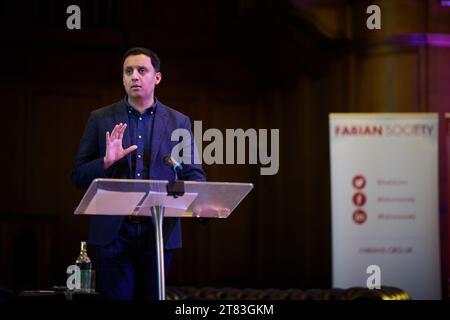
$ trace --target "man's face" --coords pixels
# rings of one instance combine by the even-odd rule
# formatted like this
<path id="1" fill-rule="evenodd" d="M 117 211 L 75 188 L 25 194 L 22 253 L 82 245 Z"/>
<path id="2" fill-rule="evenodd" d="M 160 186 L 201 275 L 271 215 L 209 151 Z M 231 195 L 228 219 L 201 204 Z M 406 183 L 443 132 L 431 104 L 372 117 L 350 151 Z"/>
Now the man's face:
<path id="1" fill-rule="evenodd" d="M 133 55 L 127 57 L 124 62 L 123 69 L 123 82 L 125 90 L 130 98 L 146 99 L 152 96 L 156 85 L 161 81 L 161 72 L 155 72 L 154 66 L 152 66 L 150 57 L 143 54 Z"/>

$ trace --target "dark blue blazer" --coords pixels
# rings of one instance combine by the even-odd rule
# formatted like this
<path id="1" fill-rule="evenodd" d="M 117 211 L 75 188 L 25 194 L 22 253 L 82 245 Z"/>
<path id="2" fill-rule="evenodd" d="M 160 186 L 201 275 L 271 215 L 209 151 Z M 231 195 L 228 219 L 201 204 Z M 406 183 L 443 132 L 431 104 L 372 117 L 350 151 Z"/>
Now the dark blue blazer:
<path id="1" fill-rule="evenodd" d="M 91 113 L 81 139 L 75 162 L 71 174 L 71 178 L 74 184 L 81 188 L 87 188 L 95 178 L 103 178 L 131 179 L 131 154 L 118 161 L 105 172 L 103 160 L 106 149 L 105 135 L 107 131 L 111 132 L 117 123 L 128 123 L 127 104 L 124 99 L 111 105 L 96 110 Z M 191 133 L 191 159 L 193 159 L 194 145 L 194 139 L 192 135 L 190 119 L 183 114 L 157 101 L 154 118 L 150 158 L 150 179 L 159 180 L 166 180 L 173 179 L 173 171 L 163 163 L 163 157 L 171 154 L 172 149 L 179 141 L 171 141 L 172 131 L 178 128 L 188 129 Z M 111 243 L 118 233 L 125 217 L 121 216 L 92 216 L 90 222 L 89 244 L 102 246 Z M 179 218 L 165 218 L 163 224 L 164 245 L 166 249 L 181 248 L 181 231 Z M 185 165 L 177 177 L 181 180 L 205 181 L 205 175 L 200 165 Z M 130 139 L 127 128 L 124 133 L 123 142 L 124 149 L 130 146 Z"/>

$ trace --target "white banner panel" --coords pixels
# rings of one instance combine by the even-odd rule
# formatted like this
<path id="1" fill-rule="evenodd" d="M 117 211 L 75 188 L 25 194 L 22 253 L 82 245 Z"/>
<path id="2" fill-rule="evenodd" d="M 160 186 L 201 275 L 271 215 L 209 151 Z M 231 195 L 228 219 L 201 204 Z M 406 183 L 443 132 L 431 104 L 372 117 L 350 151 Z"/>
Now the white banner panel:
<path id="1" fill-rule="evenodd" d="M 330 114 L 330 146 L 331 168 L 333 287 L 372 286 L 379 282 L 383 286 L 394 286 L 407 291 L 413 299 L 441 299 L 438 212 L 438 115 L 433 113 L 394 114 Z"/>

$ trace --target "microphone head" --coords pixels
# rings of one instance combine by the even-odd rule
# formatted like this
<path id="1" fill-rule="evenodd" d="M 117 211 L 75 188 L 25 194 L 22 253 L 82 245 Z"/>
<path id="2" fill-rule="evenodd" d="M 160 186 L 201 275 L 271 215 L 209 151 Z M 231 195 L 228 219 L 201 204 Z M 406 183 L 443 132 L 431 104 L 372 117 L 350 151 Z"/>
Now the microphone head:
<path id="1" fill-rule="evenodd" d="M 167 155 L 163 157 L 163 161 L 165 165 L 172 167 L 173 165 L 173 161 L 171 160 L 173 160 L 170 155 Z"/>
<path id="2" fill-rule="evenodd" d="M 164 164 L 170 167 L 174 170 L 176 171 L 184 169 L 183 168 L 181 164 L 180 164 L 169 155 L 167 155 L 163 157 L 163 160 Z"/>

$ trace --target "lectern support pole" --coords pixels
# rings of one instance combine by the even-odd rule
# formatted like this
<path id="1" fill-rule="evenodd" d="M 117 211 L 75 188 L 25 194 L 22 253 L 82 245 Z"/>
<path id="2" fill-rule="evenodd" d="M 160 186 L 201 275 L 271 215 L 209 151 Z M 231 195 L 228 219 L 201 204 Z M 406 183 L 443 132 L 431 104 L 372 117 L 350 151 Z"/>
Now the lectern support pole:
<path id="1" fill-rule="evenodd" d="M 158 300 L 165 300 L 165 279 L 164 256 L 164 247 L 162 225 L 163 227 L 164 207 L 162 206 L 152 206 L 151 209 L 153 223 L 154 225 L 156 241 L 157 257 L 158 284 Z"/>

